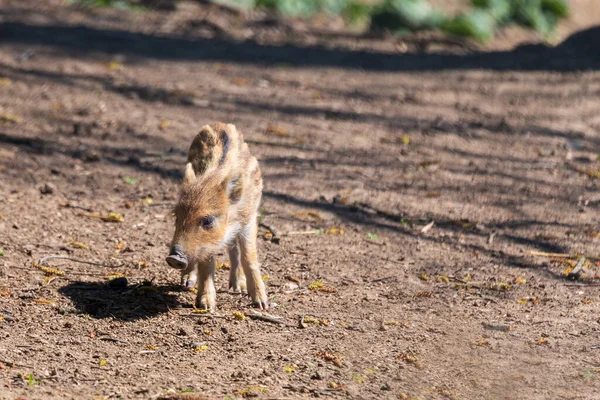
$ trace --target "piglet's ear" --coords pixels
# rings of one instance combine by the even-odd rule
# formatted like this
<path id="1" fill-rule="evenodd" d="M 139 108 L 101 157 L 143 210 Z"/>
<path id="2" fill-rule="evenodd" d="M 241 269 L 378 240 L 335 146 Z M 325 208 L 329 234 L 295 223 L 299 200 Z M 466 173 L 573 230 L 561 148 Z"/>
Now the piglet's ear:
<path id="1" fill-rule="evenodd" d="M 188 162 L 186 166 L 184 177 L 184 181 L 183 179 L 184 184 L 192 184 L 197 181 L 196 180 L 196 176 L 193 168 L 192 163 Z"/>

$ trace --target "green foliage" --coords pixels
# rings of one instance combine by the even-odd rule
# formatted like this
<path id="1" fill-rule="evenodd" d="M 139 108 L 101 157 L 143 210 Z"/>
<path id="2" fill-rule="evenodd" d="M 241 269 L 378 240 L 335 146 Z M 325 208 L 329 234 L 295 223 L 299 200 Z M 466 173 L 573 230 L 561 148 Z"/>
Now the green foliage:
<path id="1" fill-rule="evenodd" d="M 95 8 L 104 7 L 113 7 L 119 9 L 136 10 L 141 11 L 146 9 L 142 5 L 126 0 L 68 0 L 69 3 L 79 4 L 85 7 Z"/>
<path id="2" fill-rule="evenodd" d="M 437 28 L 445 21 L 444 15 L 433 8 L 427 0 L 384 0 L 382 4 L 376 8 L 372 16 L 371 26 L 376 30 L 386 29 L 394 31 L 396 30 L 403 31 L 416 31 Z"/>
<path id="3" fill-rule="evenodd" d="M 458 15 L 448 22 L 441 26 L 442 31 L 459 36 L 471 37 L 483 41 L 491 39 L 497 26 L 495 18 L 489 13 L 483 10 L 476 9 L 468 13 Z"/>
<path id="4" fill-rule="evenodd" d="M 368 25 L 371 31 L 389 31 L 397 34 L 401 34 L 424 30 L 440 30 L 445 33 L 467 37 L 482 41 L 490 40 L 501 26 L 509 24 L 517 24 L 534 30 L 545 36 L 550 35 L 560 19 L 566 18 L 569 14 L 568 0 L 462 0 L 471 4 L 472 9 L 454 16 L 448 16 L 433 7 L 428 0 L 382 0 L 378 3 L 373 4 L 358 0 L 211 0 L 217 3 L 245 10 L 262 9 L 287 17 L 300 18 L 310 18 L 316 14 L 323 13 L 343 16 L 349 24 Z M 147 0 L 67 0 L 91 7 L 139 8 Z"/>
<path id="5" fill-rule="evenodd" d="M 32 386 L 39 385 L 40 383 L 39 381 L 35 379 L 33 374 L 31 372 L 27 377 L 27 384 L 28 386 Z"/>

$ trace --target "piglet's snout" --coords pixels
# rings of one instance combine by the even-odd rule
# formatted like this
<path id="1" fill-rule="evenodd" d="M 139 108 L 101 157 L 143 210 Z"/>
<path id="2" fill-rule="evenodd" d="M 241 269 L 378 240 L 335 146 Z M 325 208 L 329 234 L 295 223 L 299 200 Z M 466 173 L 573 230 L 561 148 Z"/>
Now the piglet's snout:
<path id="1" fill-rule="evenodd" d="M 188 263 L 186 255 L 184 254 L 182 246 L 176 245 L 171 248 L 169 256 L 165 259 L 169 266 L 178 269 L 183 269 L 187 267 Z"/>

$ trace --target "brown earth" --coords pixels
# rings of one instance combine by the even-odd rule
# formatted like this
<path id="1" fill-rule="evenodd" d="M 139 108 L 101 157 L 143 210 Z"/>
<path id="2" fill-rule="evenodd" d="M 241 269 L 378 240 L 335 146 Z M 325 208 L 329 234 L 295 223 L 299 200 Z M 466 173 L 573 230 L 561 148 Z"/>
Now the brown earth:
<path id="1" fill-rule="evenodd" d="M 556 47 L 517 44 L 535 37 L 514 29 L 483 50 L 469 50 L 419 37 L 399 42 L 388 39 L 361 39 L 335 30 L 314 35 L 303 26 L 232 15 L 220 10 L 184 3 L 176 12 L 87 11 L 65 6 L 59 1 L 2 1 L 0 35 L 0 249 L 0 399 L 231 398 L 257 396 L 261 398 L 600 399 L 599 288 L 594 284 L 599 272 L 600 142 L 598 31 L 589 30 Z M 218 271 L 218 308 L 215 318 L 192 313 L 193 294 L 178 289 L 178 274 L 164 263 L 174 224 L 170 217 L 190 140 L 202 125 L 216 121 L 234 122 L 244 133 L 265 174 L 263 222 L 279 230 L 281 243 L 260 240 L 260 256 L 275 315 L 285 324 L 249 319 L 237 320 L 231 312 L 252 313 L 246 298 L 225 293 L 227 270 Z M 576 1 L 573 19 L 560 28 L 558 41 L 594 21 L 592 9 Z M 33 265 L 50 254 L 100 262 L 102 266 L 57 259 L 46 261 L 65 276 L 48 275 Z M 581 254 L 588 257 L 578 281 L 565 278 Z M 122 223 L 107 222 L 84 215 L 104 215 L 121 213 Z M 107 277 L 127 276 L 127 287 L 107 286 Z M 532 251 L 568 254 L 565 258 L 531 255 Z M 308 289 L 319 280 L 328 291 Z"/>

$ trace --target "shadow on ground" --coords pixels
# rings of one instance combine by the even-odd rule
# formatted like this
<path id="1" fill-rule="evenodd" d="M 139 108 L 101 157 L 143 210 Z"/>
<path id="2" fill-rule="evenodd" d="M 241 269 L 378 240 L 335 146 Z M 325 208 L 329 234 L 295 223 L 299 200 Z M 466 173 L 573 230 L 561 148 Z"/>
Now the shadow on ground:
<path id="1" fill-rule="evenodd" d="M 159 36 L 121 30 L 101 29 L 83 26 L 52 25 L 36 26 L 20 22 L 6 22 L 1 25 L 2 45 L 19 44 L 33 46 L 48 46 L 78 55 L 121 54 L 134 57 L 170 60 L 215 61 L 264 65 L 290 64 L 297 67 L 330 67 L 379 71 L 430 71 L 484 69 L 504 71 L 511 70 L 534 71 L 560 71 L 595 70 L 600 67 L 600 55 L 595 44 L 600 38 L 600 27 L 594 27 L 574 34 L 557 47 L 550 47 L 538 44 L 520 46 L 513 50 L 489 52 L 476 51 L 464 55 L 411 53 L 389 53 L 327 48 L 323 46 L 300 46 L 292 44 L 277 46 L 260 44 L 251 39 L 246 40 L 191 38 L 184 36 Z M 0 14 L 10 18 L 10 12 L 5 12 Z"/>
<path id="2" fill-rule="evenodd" d="M 128 285 L 125 280 L 121 285 L 112 285 L 102 282 L 73 282 L 59 289 L 59 293 L 72 300 L 77 312 L 87 314 L 94 318 L 100 319 L 107 318 L 115 318 L 119 320 L 131 321 L 155 316 L 168 312 L 170 308 L 183 306 L 172 292 L 182 291 L 179 287 L 174 285 L 164 285 L 156 286 L 148 282 L 132 285 Z"/>

